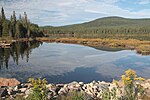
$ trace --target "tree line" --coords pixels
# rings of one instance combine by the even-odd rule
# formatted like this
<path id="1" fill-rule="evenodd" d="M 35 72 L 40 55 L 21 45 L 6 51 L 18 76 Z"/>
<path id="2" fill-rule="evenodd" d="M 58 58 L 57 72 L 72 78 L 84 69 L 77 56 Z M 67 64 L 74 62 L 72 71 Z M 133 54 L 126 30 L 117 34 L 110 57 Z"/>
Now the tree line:
<path id="1" fill-rule="evenodd" d="M 31 23 L 29 20 L 26 12 L 25 11 L 23 16 L 22 17 L 20 13 L 18 20 L 16 17 L 16 14 L 14 10 L 13 13 L 10 18 L 11 19 L 7 19 L 5 15 L 4 9 L 2 6 L 1 10 L 0 17 L 0 37 L 5 37 L 20 38 L 31 38 L 44 36 L 43 32 L 39 30 L 39 26 L 36 24 Z"/>
<path id="2" fill-rule="evenodd" d="M 55 27 L 49 26 L 41 27 L 40 29 L 49 36 L 64 36 L 70 37 L 70 36 L 74 37 L 89 38 L 99 38 L 116 37 L 117 39 L 117 36 L 122 37 L 126 37 L 133 38 L 131 37 L 137 38 L 137 37 L 145 39 L 148 37 L 150 40 L 150 19 L 131 19 L 116 17 L 110 17 L 106 18 L 101 18 L 93 21 L 80 24 L 69 25 L 65 26 Z"/>

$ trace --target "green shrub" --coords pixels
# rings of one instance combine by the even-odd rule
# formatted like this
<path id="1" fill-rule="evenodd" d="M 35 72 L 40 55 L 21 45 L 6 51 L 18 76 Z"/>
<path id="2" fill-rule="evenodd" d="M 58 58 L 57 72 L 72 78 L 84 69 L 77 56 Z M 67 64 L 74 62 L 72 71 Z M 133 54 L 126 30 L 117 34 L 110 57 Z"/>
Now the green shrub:
<path id="1" fill-rule="evenodd" d="M 103 91 L 102 96 L 102 100 L 117 100 L 116 92 L 116 88 L 114 88 L 110 90 L 108 89 L 110 88 L 107 88 Z"/>
<path id="2" fill-rule="evenodd" d="M 39 79 L 30 78 L 29 81 L 33 86 L 32 91 L 33 89 L 33 93 L 30 94 L 27 99 L 30 100 L 46 100 L 47 96 L 47 91 L 46 86 L 47 82 L 46 79 L 42 79 L 38 78 Z"/>
<path id="3" fill-rule="evenodd" d="M 144 78 L 138 77 L 137 76 L 135 71 L 130 69 L 126 71 L 125 74 L 126 75 L 122 75 L 122 79 L 121 80 L 123 84 L 123 85 L 121 88 L 116 80 L 115 84 L 116 83 L 118 87 L 117 88 L 120 92 L 121 94 L 122 92 L 122 97 L 119 98 L 122 100 L 122 99 L 125 100 L 138 100 L 142 98 L 144 96 L 145 92 L 144 88 L 145 87 L 141 86 L 140 82 L 145 80 Z"/>

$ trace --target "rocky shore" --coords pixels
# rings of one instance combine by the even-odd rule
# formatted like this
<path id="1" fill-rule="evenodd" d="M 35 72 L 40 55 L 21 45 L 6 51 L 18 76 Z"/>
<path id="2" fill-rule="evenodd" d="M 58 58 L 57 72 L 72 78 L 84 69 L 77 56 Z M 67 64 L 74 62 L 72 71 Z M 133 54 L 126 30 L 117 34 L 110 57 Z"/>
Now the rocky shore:
<path id="1" fill-rule="evenodd" d="M 114 88 L 117 88 L 117 86 L 116 84 L 102 81 L 103 82 L 97 81 L 93 81 L 89 83 L 77 82 L 73 81 L 75 82 L 73 82 L 66 84 L 53 84 L 51 83 L 46 85 L 46 87 L 48 91 L 48 97 L 47 95 L 48 100 L 53 100 L 55 98 L 59 98 L 57 97 L 62 96 L 68 94 L 68 93 L 73 91 L 85 93 L 90 99 L 88 100 L 98 100 L 102 98 L 102 93 L 108 89 L 110 90 Z M 32 84 L 30 83 L 21 83 L 15 79 L 10 79 L 0 78 L 0 96 L 2 100 L 6 100 L 6 98 L 10 98 L 7 100 L 14 100 L 17 96 L 21 96 L 25 98 L 30 94 L 33 92 L 32 89 Z M 146 98 L 150 98 L 150 79 L 148 79 L 141 83 L 140 83 L 145 89 Z M 116 95 L 121 96 L 121 92 L 120 94 L 118 91 Z M 121 85 L 122 83 L 120 82 L 119 84 Z M 147 100 L 149 99 L 145 99 Z"/>

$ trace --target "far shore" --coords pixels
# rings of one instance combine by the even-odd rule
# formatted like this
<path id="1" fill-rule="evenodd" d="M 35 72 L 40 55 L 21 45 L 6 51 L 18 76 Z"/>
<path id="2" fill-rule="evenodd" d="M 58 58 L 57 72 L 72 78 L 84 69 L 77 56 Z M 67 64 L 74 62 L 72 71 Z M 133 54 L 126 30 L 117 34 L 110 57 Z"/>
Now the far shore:
<path id="1" fill-rule="evenodd" d="M 51 42 L 64 43 L 79 44 L 87 46 L 96 47 L 104 47 L 117 48 L 121 48 L 131 50 L 136 50 L 137 52 L 138 53 L 144 55 L 149 55 L 150 53 L 150 41 L 139 40 L 133 39 L 111 39 L 107 38 L 103 39 L 99 38 L 95 39 L 91 39 L 77 38 L 52 38 L 45 37 L 41 38 L 36 38 L 36 40 L 44 42 Z"/>
<path id="2" fill-rule="evenodd" d="M 0 39 L 0 45 L 1 47 L 3 42 L 3 44 L 7 43 L 5 44 L 10 44 L 14 42 L 20 41 L 21 42 L 26 41 L 30 41 L 35 40 L 43 42 L 52 42 L 74 44 L 78 44 L 87 46 L 96 47 L 103 47 L 116 48 L 120 48 L 130 50 L 137 50 L 135 51 L 139 54 L 146 55 L 150 55 L 150 41 L 143 40 L 131 39 L 111 39 L 107 38 L 103 39 L 99 38 L 94 39 L 88 38 L 90 39 L 78 38 L 55 38 L 43 37 L 39 37 L 37 38 L 33 38 L 35 39 L 29 38 L 25 38 L 15 39 L 11 38 L 7 39 L 3 38 L 5 39 Z"/>

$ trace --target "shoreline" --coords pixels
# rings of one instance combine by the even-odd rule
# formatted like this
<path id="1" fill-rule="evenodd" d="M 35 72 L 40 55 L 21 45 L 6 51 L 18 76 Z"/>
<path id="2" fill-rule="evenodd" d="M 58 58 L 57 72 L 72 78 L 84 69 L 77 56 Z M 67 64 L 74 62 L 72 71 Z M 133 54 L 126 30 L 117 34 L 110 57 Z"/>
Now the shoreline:
<path id="1" fill-rule="evenodd" d="M 90 100 L 96 100 L 101 98 L 102 97 L 102 93 L 108 88 L 110 90 L 114 88 L 118 89 L 117 88 L 118 86 L 113 82 L 97 81 L 93 81 L 88 83 L 80 82 L 73 81 L 73 82 L 68 83 L 64 84 L 58 83 L 60 84 L 56 84 L 50 83 L 46 84 L 46 89 L 48 89 L 48 100 L 52 100 L 60 97 L 61 96 L 65 96 L 69 93 L 75 92 L 79 93 L 83 93 L 87 95 L 86 96 L 90 98 Z M 32 89 L 33 88 L 32 84 L 27 82 L 25 83 L 20 83 L 18 80 L 14 79 L 10 79 L 0 78 L 0 81 L 3 80 L 0 85 L 0 91 L 2 92 L 0 96 L 1 96 L 1 98 L 5 100 L 7 98 L 11 99 L 9 100 L 14 100 L 14 98 L 21 97 L 26 97 L 33 92 Z M 146 80 L 140 83 L 146 90 L 146 98 L 149 98 L 144 100 L 148 100 L 150 97 L 150 79 L 146 79 Z M 123 89 L 122 84 L 123 84 L 121 80 L 119 80 L 119 87 L 120 85 Z M 117 92 L 116 96 L 119 96 L 123 93 Z M 5 84 L 2 84 L 3 83 Z"/>
<path id="2" fill-rule="evenodd" d="M 99 38 L 95 39 L 91 39 L 77 38 L 51 38 L 43 37 L 39 37 L 37 38 L 33 38 L 35 39 L 30 38 L 26 38 L 14 39 L 7 39 L 9 40 L 4 39 L 0 39 L 0 47 L 1 47 L 6 44 L 7 44 L 7 43 L 11 45 L 14 42 L 18 42 L 31 41 L 35 40 L 43 42 L 49 42 L 64 43 L 73 44 L 77 44 L 93 47 L 101 47 L 116 48 L 120 48 L 130 50 L 136 50 L 137 53 L 143 55 L 150 55 L 150 41 L 146 41 L 133 39 L 126 39 L 128 40 L 122 39 L 108 39 L 110 38 L 103 39 Z"/>
<path id="3" fill-rule="evenodd" d="M 144 41 L 133 39 L 126 39 L 128 40 L 122 39 L 108 39 L 110 38 L 102 39 L 99 38 L 95 39 L 91 39 L 75 38 L 48 38 L 42 37 L 44 38 L 36 38 L 36 40 L 43 42 L 50 42 L 65 43 L 78 44 L 88 46 L 94 47 L 92 46 L 98 47 L 102 47 L 117 48 L 121 48 L 129 50 L 137 50 L 135 51 L 139 54 L 146 55 L 150 55 L 150 41 Z"/>

